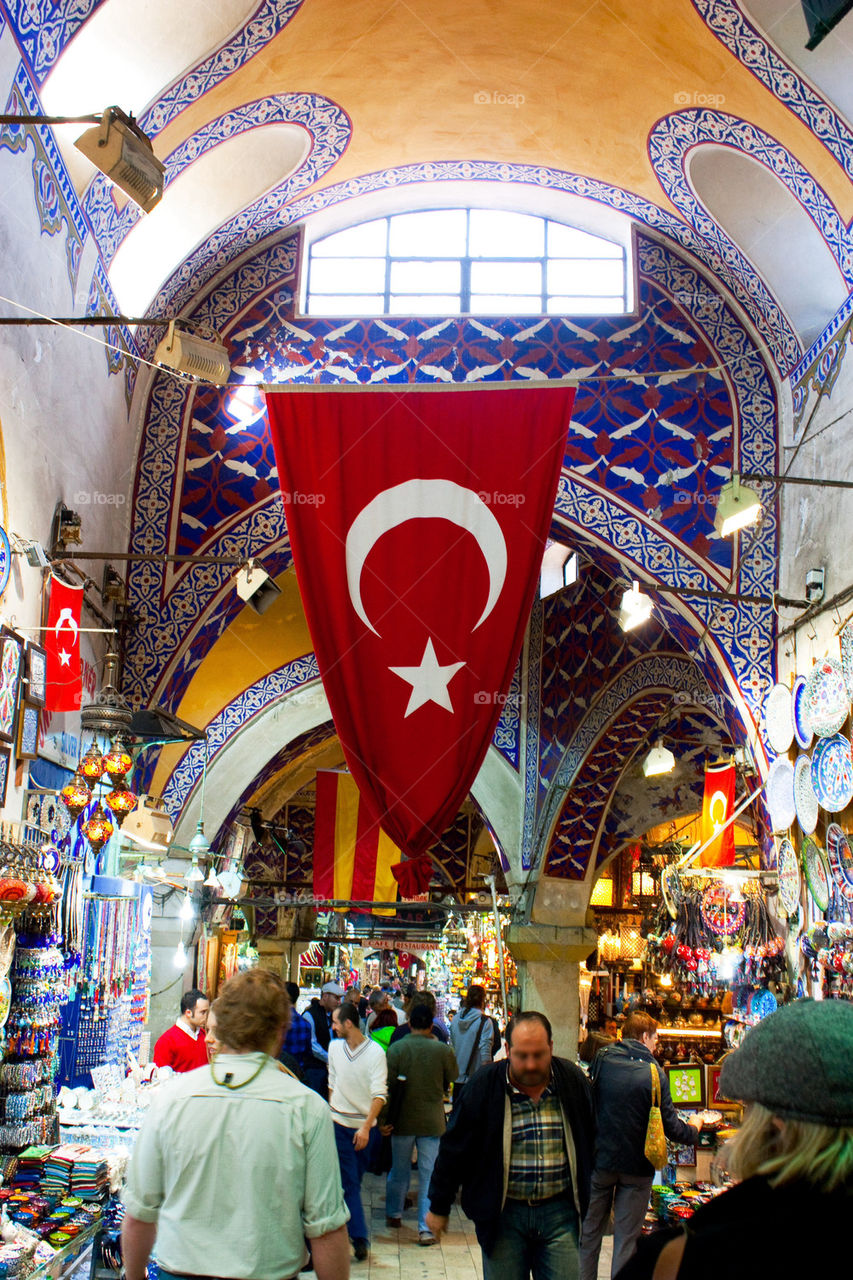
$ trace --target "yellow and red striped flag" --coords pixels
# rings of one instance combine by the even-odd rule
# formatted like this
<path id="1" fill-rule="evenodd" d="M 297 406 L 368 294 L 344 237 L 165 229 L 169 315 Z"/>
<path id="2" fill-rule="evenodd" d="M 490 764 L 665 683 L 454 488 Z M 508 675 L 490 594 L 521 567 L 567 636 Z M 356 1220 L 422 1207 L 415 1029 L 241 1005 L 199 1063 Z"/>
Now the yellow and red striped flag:
<path id="1" fill-rule="evenodd" d="M 315 896 L 321 900 L 392 902 L 397 900 L 398 886 L 390 868 L 401 861 L 401 851 L 379 825 L 371 819 L 353 778 L 349 773 L 320 769 L 316 776 L 316 795 L 313 882 Z M 394 915 L 393 910 L 375 912 L 379 915 Z"/>

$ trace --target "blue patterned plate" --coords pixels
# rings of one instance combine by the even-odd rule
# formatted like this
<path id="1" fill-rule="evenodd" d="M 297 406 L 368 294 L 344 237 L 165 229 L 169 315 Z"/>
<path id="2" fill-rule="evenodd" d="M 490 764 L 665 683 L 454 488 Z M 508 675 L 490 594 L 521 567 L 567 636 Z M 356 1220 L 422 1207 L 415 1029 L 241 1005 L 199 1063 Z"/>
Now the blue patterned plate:
<path id="1" fill-rule="evenodd" d="M 850 741 L 840 733 L 830 737 L 823 738 L 817 744 L 812 756 L 811 781 L 819 805 L 829 812 L 838 812 L 846 808 L 853 797 L 853 764 Z"/>
<path id="2" fill-rule="evenodd" d="M 829 904 L 829 869 L 825 852 L 811 837 L 806 837 L 803 843 L 801 851 L 805 876 L 810 893 L 817 909 L 821 912 L 825 912 Z"/>
<path id="3" fill-rule="evenodd" d="M 853 855 L 846 835 L 838 824 L 834 823 L 827 828 L 826 842 L 830 868 L 836 884 L 841 894 L 848 902 L 853 900 Z"/>
<path id="4" fill-rule="evenodd" d="M 772 829 L 776 834 L 786 831 L 793 825 L 797 815 L 794 794 L 794 768 L 785 756 L 777 756 L 769 770 L 765 787 L 766 800 L 771 819 Z"/>
<path id="5" fill-rule="evenodd" d="M 795 915 L 800 900 L 801 880 L 799 862 L 793 845 L 787 837 L 780 842 L 777 861 L 778 879 L 778 895 L 780 905 L 787 916 Z"/>
<path id="6" fill-rule="evenodd" d="M 842 671 L 849 698 L 853 699 L 853 622 L 847 622 L 839 635 Z"/>
<path id="7" fill-rule="evenodd" d="M 812 763 L 807 755 L 799 755 L 794 767 L 794 796 L 798 822 L 804 835 L 811 835 L 816 828 L 819 815 L 819 806 L 812 782 Z"/>
<path id="8" fill-rule="evenodd" d="M 794 735 L 798 744 L 803 750 L 807 750 L 811 745 L 813 740 L 813 733 L 807 721 L 804 699 L 807 680 L 805 676 L 799 675 L 796 679 L 793 689 L 792 700 Z"/>
<path id="9" fill-rule="evenodd" d="M 808 678 L 803 698 L 807 722 L 816 736 L 826 738 L 838 733 L 850 711 L 850 700 L 840 663 L 832 659 L 823 658 L 815 664 Z"/>

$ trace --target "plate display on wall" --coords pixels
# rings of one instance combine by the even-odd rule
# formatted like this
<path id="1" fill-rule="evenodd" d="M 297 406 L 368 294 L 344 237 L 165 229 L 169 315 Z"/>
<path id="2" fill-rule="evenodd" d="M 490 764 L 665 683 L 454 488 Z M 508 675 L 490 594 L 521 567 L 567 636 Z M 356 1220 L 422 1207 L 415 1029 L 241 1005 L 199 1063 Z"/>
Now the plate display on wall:
<path id="1" fill-rule="evenodd" d="M 815 664 L 807 680 L 803 697 L 804 701 L 806 721 L 817 737 L 828 737 L 834 735 L 840 730 L 850 710 L 850 700 L 840 663 L 831 658 L 823 658 Z"/>
<path id="2" fill-rule="evenodd" d="M 811 782 L 820 807 L 830 812 L 838 812 L 847 807 L 853 797 L 853 761 L 850 741 L 840 733 L 817 742 L 812 756 Z"/>
<path id="3" fill-rule="evenodd" d="M 797 818 L 803 834 L 811 835 L 816 827 L 819 814 L 819 803 L 812 784 L 811 775 L 812 767 L 810 758 L 805 755 L 800 755 L 794 764 L 794 795 Z"/>
<path id="4" fill-rule="evenodd" d="M 12 557 L 9 539 L 5 529 L 0 526 L 0 596 L 1 598 L 8 584 L 11 570 L 12 561 Z"/>
<path id="5" fill-rule="evenodd" d="M 806 677 L 802 675 L 796 677 L 792 693 L 792 704 L 794 731 L 794 735 L 798 744 L 804 751 L 811 747 L 814 735 L 807 720 L 804 697 L 807 683 Z"/>
<path id="6" fill-rule="evenodd" d="M 770 689 L 765 701 L 765 725 L 768 743 L 777 754 L 787 752 L 793 740 L 794 734 L 793 708 L 791 691 L 785 684 L 777 683 Z"/>
<path id="7" fill-rule="evenodd" d="M 787 916 L 794 915 L 799 904 L 801 887 L 801 880 L 799 862 L 794 846 L 789 839 L 785 838 L 780 843 L 777 860 L 778 884 L 778 892 L 779 904 Z"/>
<path id="8" fill-rule="evenodd" d="M 830 871 L 841 895 L 848 901 L 853 901 L 853 853 L 846 835 L 837 823 L 829 824 L 826 835 L 827 849 Z"/>
<path id="9" fill-rule="evenodd" d="M 794 797 L 794 770 L 787 758 L 780 756 L 771 765 L 765 786 L 766 799 L 771 818 L 772 830 L 776 833 L 787 831 L 792 825 L 797 815 Z"/>
<path id="10" fill-rule="evenodd" d="M 0 981 L 0 1027 L 5 1026 L 9 1016 L 12 996 L 11 983 L 7 976 Z"/>
<path id="11" fill-rule="evenodd" d="M 825 912 L 829 904 L 829 868 L 826 855 L 821 847 L 810 837 L 805 837 L 801 852 L 804 872 L 809 891 L 817 909 L 821 912 Z"/>
<path id="12" fill-rule="evenodd" d="M 842 671 L 849 698 L 853 699 L 853 622 L 847 622 L 839 635 Z"/>

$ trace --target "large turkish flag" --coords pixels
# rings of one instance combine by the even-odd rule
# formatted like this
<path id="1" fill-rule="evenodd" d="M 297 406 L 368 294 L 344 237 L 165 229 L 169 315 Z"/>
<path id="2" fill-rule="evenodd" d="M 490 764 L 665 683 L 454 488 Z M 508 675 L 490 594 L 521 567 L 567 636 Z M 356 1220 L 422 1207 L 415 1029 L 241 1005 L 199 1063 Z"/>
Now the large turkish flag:
<path id="1" fill-rule="evenodd" d="M 44 635 L 44 646 L 46 650 L 46 710 L 59 712 L 80 710 L 82 698 L 82 673 L 79 635 L 84 587 L 67 584 L 52 574 L 49 579 L 49 596 L 47 625 Z"/>
<path id="2" fill-rule="evenodd" d="M 512 680 L 539 575 L 545 539 L 550 526 L 574 394 L 573 387 L 551 386 L 442 389 L 308 389 L 269 392 L 267 401 L 282 494 L 298 580 L 321 675 L 349 768 L 373 817 L 407 854 L 414 857 L 433 845 L 457 813 L 485 757 Z"/>

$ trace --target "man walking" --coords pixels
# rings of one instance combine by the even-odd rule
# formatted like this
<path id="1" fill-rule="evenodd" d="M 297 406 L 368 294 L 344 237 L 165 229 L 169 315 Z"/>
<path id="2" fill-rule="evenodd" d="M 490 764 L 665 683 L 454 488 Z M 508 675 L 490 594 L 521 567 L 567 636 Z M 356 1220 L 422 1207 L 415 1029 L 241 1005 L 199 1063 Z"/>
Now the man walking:
<path id="1" fill-rule="evenodd" d="M 180 1014 L 175 1024 L 159 1037 L 154 1048 L 153 1060 L 158 1067 L 168 1066 L 177 1073 L 185 1073 L 207 1064 L 208 1060 L 205 1033 L 209 1002 L 202 992 L 192 988 L 181 997 Z"/>
<path id="2" fill-rule="evenodd" d="M 389 1010 L 394 1017 L 397 1026 L 405 1025 L 407 1019 L 405 1011 L 392 1004 L 390 993 L 386 990 L 374 987 L 369 996 L 368 1001 L 370 1008 L 366 1021 L 365 1030 L 368 1034 L 372 1029 L 378 1015 Z"/>
<path id="3" fill-rule="evenodd" d="M 388 1227 L 399 1228 L 410 1181 L 412 1151 L 417 1142 L 418 1178 L 418 1243 L 423 1246 L 432 1245 L 437 1241 L 427 1225 L 430 1181 L 441 1137 L 445 1130 L 444 1096 L 456 1076 L 456 1061 L 452 1050 L 432 1035 L 434 1003 L 415 996 L 409 1012 L 410 1034 L 389 1047 L 387 1059 L 389 1099 L 394 1097 L 395 1085 L 400 1097 L 399 1108 L 395 1107 L 392 1136 L 392 1165 L 386 1185 L 386 1218 Z"/>
<path id="4" fill-rule="evenodd" d="M 297 1012 L 296 1006 L 300 996 L 299 985 L 287 981 L 284 985 L 292 1006 L 289 1026 L 284 1040 L 280 1060 L 291 1067 L 294 1060 L 298 1067 L 298 1075 L 305 1082 L 306 1073 L 314 1067 L 316 1060 L 313 1055 L 312 1044 L 312 1036 L 313 1024 L 305 1017 Z M 285 1055 L 292 1059 L 289 1064 Z"/>
<path id="5" fill-rule="evenodd" d="M 332 1017 L 334 1010 L 340 1006 L 344 991 L 340 984 L 330 981 L 322 986 L 319 1000 L 316 996 L 311 1000 L 305 1015 L 312 1027 L 312 1052 L 313 1062 L 306 1071 L 304 1082 L 326 1099 L 328 1095 L 328 1050 L 333 1037 Z"/>
<path id="6" fill-rule="evenodd" d="M 437 1237 L 447 1228 L 450 1209 L 461 1184 L 463 1210 L 474 1222 L 483 1254 L 484 1280 L 529 1280 L 578 1280 L 578 1228 L 587 1207 L 594 1131 L 591 1091 L 584 1073 L 572 1063 L 553 1055 L 551 1024 L 542 1013 L 531 1011 L 517 1014 L 507 1027 L 508 1059 L 483 1066 L 468 1083 L 441 1142 L 430 1186 L 431 1211 L 426 1218 L 428 1228 Z"/>
<path id="7" fill-rule="evenodd" d="M 643 1153 L 652 1097 L 651 1070 L 655 1070 L 660 1078 L 662 1119 L 665 1136 L 677 1144 L 692 1145 L 701 1126 L 684 1123 L 675 1112 L 666 1075 L 652 1056 L 658 1037 L 656 1021 L 646 1012 L 632 1012 L 624 1023 L 622 1040 L 599 1050 L 590 1067 L 598 1124 L 589 1208 L 582 1225 L 580 1280 L 596 1280 L 603 1231 L 613 1206 L 614 1216 L 614 1237 L 611 1276 L 615 1276 L 635 1252 L 649 1200 L 655 1170 Z"/>
<path id="8" fill-rule="evenodd" d="M 333 1023 L 336 1040 L 330 1045 L 328 1059 L 330 1105 L 345 1200 L 350 1213 L 349 1232 L 357 1260 L 365 1260 L 369 1249 L 369 1234 L 361 1200 L 361 1182 L 380 1135 L 375 1123 L 387 1097 L 387 1075 L 386 1054 L 382 1047 L 360 1033 L 357 1005 L 345 1003 L 333 1012 Z"/>
<path id="9" fill-rule="evenodd" d="M 218 1051 L 214 1064 L 189 1073 L 155 1094 L 134 1146 L 124 1198 L 126 1212 L 122 1229 L 122 1252 L 127 1280 L 142 1280 L 156 1239 L 160 1280 L 228 1276 L 251 1280 L 284 1280 L 297 1275 L 309 1259 L 304 1240 L 310 1239 L 312 1264 L 318 1280 L 345 1280 L 349 1273 L 349 1250 L 345 1225 L 347 1217 L 340 1181 L 331 1119 L 326 1104 L 275 1064 L 291 1009 L 282 984 L 272 974 L 254 968 L 227 981 L 215 1005 Z"/>

